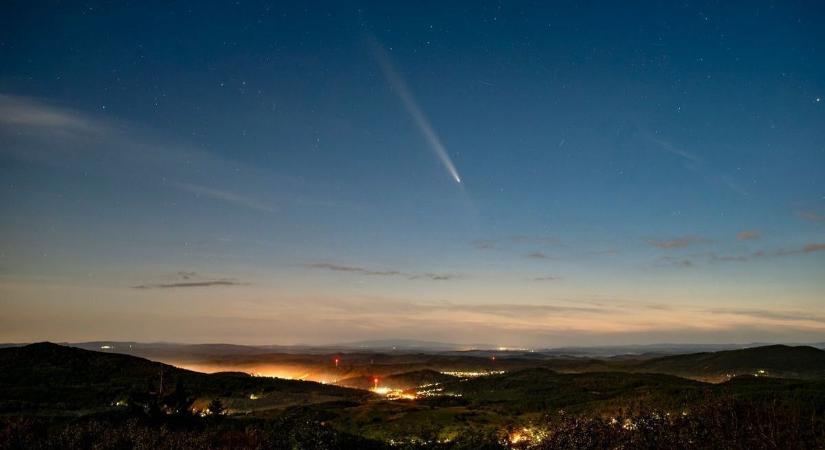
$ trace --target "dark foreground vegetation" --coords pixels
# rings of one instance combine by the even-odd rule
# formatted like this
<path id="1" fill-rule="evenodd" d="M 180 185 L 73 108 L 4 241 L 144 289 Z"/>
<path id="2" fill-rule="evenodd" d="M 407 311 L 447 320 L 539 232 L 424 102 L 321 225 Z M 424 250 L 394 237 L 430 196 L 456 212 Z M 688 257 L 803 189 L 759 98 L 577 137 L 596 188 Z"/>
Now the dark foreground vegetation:
<path id="1" fill-rule="evenodd" d="M 296 407 L 273 419 L 238 419 L 183 416 L 150 417 L 146 415 L 123 413 L 71 419 L 7 417 L 0 422 L 0 449 L 195 449 L 379 449 L 398 448 L 421 449 L 496 449 L 515 448 L 560 449 L 825 449 L 825 426 L 822 409 L 803 408 L 778 401 L 757 403 L 727 399 L 712 399 L 687 415 L 669 415 L 655 411 L 634 417 L 596 418 L 559 415 L 544 417 L 531 426 L 484 432 L 470 428 L 453 440 L 441 443 L 433 436 L 419 436 L 407 441 L 388 443 L 364 438 L 338 431 L 311 410 Z"/>

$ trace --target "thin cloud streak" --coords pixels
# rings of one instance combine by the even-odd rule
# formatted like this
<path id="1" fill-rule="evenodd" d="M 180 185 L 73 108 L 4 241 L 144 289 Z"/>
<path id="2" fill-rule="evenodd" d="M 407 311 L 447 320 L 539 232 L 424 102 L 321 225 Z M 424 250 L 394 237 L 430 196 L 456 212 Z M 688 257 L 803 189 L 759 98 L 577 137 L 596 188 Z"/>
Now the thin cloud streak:
<path id="1" fill-rule="evenodd" d="M 667 240 L 648 240 L 647 242 L 655 247 L 662 249 L 675 249 L 684 248 L 697 243 L 703 242 L 704 240 L 694 236 L 686 236 Z"/>
<path id="2" fill-rule="evenodd" d="M 206 185 L 213 180 L 230 180 L 247 191 L 265 186 L 272 192 L 291 192 L 277 199 L 278 205 L 287 204 L 302 207 L 334 207 L 357 208 L 361 206 L 303 195 L 305 181 L 298 177 L 271 172 L 265 169 L 225 158 L 133 124 L 103 116 L 53 105 L 37 99 L 0 93 L 0 140 L 6 141 L 0 147 L 0 155 L 8 155 L 14 159 L 115 178 L 121 183 L 124 176 L 132 177 L 138 182 L 152 178 L 188 181 L 170 183 L 174 188 L 263 212 L 272 213 L 280 208 L 241 194 Z"/>
<path id="3" fill-rule="evenodd" d="M 492 249 L 496 247 L 495 241 L 492 240 L 481 239 L 477 240 L 471 241 L 471 245 L 475 248 L 479 250 L 487 250 Z"/>
<path id="4" fill-rule="evenodd" d="M 470 242 L 473 247 L 480 250 L 484 250 L 496 248 L 502 244 L 535 244 L 540 246 L 545 245 L 551 245 L 558 244 L 559 240 L 556 237 L 520 235 L 514 235 L 500 238 L 481 239 L 477 239 Z"/>
<path id="5" fill-rule="evenodd" d="M 714 253 L 708 255 L 712 261 L 738 261 L 742 262 L 765 258 L 789 256 L 809 254 L 822 251 L 825 251 L 825 243 L 810 243 L 801 247 L 788 249 L 780 249 L 769 251 L 760 250 L 749 254 L 739 255 L 718 255 Z"/>
<path id="6" fill-rule="evenodd" d="M 194 194 L 198 196 L 202 196 L 222 201 L 236 205 L 263 212 L 272 213 L 276 211 L 273 207 L 257 200 L 230 192 L 190 183 L 183 183 L 177 182 L 172 185 L 177 188 Z"/>
<path id="7" fill-rule="evenodd" d="M 684 268 L 693 267 L 694 264 L 692 260 L 685 258 L 679 258 L 671 256 L 663 256 L 658 259 L 656 264 L 659 266 L 682 267 Z"/>
<path id="8" fill-rule="evenodd" d="M 557 281 L 561 280 L 561 277 L 550 275 L 552 276 L 547 276 L 535 277 L 530 280 L 540 282 L 543 281 Z"/>
<path id="9" fill-rule="evenodd" d="M 746 231 L 742 231 L 737 234 L 737 240 L 753 240 L 758 239 L 761 237 L 761 233 L 759 231 L 751 230 L 744 230 Z"/>
<path id="10" fill-rule="evenodd" d="M 715 183 L 723 185 L 739 195 L 747 197 L 749 193 L 739 185 L 728 175 L 724 174 L 720 174 L 710 169 L 704 162 L 702 158 L 695 154 L 687 151 L 668 141 L 650 133 L 644 133 L 642 137 L 654 144 L 656 148 L 663 151 L 679 157 L 690 163 L 685 166 L 690 170 L 700 174 L 707 179 Z"/>
<path id="11" fill-rule="evenodd" d="M 156 284 L 147 284 L 132 286 L 133 289 L 159 289 L 182 288 L 210 287 L 221 286 L 236 286 L 243 285 L 243 283 L 230 280 L 212 280 L 210 281 L 202 281 L 180 282 Z"/>
<path id="12" fill-rule="evenodd" d="M 776 310 L 758 309 L 715 308 L 704 311 L 713 314 L 724 314 L 746 316 L 761 319 L 788 321 L 809 321 L 825 323 L 825 316 L 813 314 L 809 312 Z"/>
<path id="13" fill-rule="evenodd" d="M 106 128 L 100 124 L 86 118 L 72 111 L 48 105 L 25 97 L 21 97 L 4 94 L 0 94 L 0 124 L 29 127 L 57 129 L 66 132 L 85 132 L 102 133 Z"/>
<path id="14" fill-rule="evenodd" d="M 410 280 L 428 279 L 435 281 L 443 281 L 460 278 L 460 275 L 443 273 L 408 273 L 390 269 L 384 270 L 369 269 L 357 266 L 353 266 L 322 262 L 320 263 L 311 263 L 304 266 L 308 268 L 324 270 L 336 272 L 344 272 L 369 276 L 397 276 L 406 278 Z"/>
<path id="15" fill-rule="evenodd" d="M 205 277 L 193 271 L 187 271 L 181 270 L 166 278 L 170 281 L 155 283 L 148 283 L 132 286 L 133 289 L 164 289 L 187 288 L 219 287 L 222 286 L 239 286 L 245 284 L 230 278 L 223 278 Z"/>
<path id="16" fill-rule="evenodd" d="M 375 270 L 359 267 L 342 265 L 331 263 L 314 263 L 306 265 L 306 267 L 314 269 L 320 269 L 341 272 L 347 272 L 373 276 L 391 276 L 402 275 L 401 272 L 394 270 Z"/>
<path id="17" fill-rule="evenodd" d="M 606 250 L 602 250 L 592 251 L 588 252 L 589 255 L 600 256 L 616 256 L 622 253 L 618 250 L 614 249 L 604 249 Z"/>
<path id="18" fill-rule="evenodd" d="M 744 254 L 720 254 L 712 252 L 690 255 L 690 258 L 679 258 L 671 256 L 663 256 L 657 259 L 657 265 L 662 266 L 685 267 L 692 267 L 695 265 L 694 260 L 699 259 L 712 263 L 717 262 L 747 262 L 765 259 L 810 254 L 825 251 L 825 243 L 810 243 L 801 247 L 785 249 L 778 249 L 769 251 L 765 250 L 760 250 Z"/>
<path id="19" fill-rule="evenodd" d="M 617 336 L 629 336 L 639 333 L 668 333 L 681 329 L 685 323 L 697 324 L 690 334 L 739 330 L 745 327 L 793 327 L 798 330 L 825 331 L 825 324 L 817 317 L 810 317 L 786 311 L 730 310 L 700 309 L 638 304 L 618 301 L 583 305 L 579 302 L 566 306 L 557 302 L 543 303 L 455 303 L 448 301 L 422 301 L 382 298 L 337 299 L 314 299 L 319 303 L 320 315 L 326 320 L 339 321 L 373 330 L 377 327 L 398 330 L 403 326 L 438 329 L 446 324 L 453 330 L 476 330 L 481 327 L 506 335 L 529 333 L 561 332 L 588 335 L 613 334 Z"/>
<path id="20" fill-rule="evenodd" d="M 774 255 L 779 256 L 793 255 L 800 254 L 805 254 L 822 251 L 825 251 L 825 243 L 811 243 L 803 246 L 802 248 L 785 250 L 779 250 L 773 253 Z"/>
<path id="21" fill-rule="evenodd" d="M 662 150 L 668 153 L 678 156 L 695 164 L 700 164 L 701 160 L 699 157 L 676 146 L 669 142 L 649 134 L 646 134 L 646 138 L 651 142 L 657 145 Z"/>
<path id="22" fill-rule="evenodd" d="M 797 212 L 797 216 L 804 220 L 815 223 L 825 223 L 825 215 L 810 210 L 801 211 Z"/>

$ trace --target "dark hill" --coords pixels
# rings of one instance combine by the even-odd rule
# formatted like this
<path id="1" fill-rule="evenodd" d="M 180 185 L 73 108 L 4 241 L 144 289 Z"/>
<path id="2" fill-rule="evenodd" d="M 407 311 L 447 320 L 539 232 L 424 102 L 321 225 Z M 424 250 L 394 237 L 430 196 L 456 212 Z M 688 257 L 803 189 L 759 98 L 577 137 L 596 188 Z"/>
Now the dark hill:
<path id="1" fill-rule="evenodd" d="M 444 385 L 445 391 L 457 393 L 473 405 L 518 413 L 533 411 L 554 411 L 561 409 L 577 412 L 590 411 L 613 411 L 619 408 L 631 408 L 638 404 L 669 409 L 677 408 L 700 397 L 704 391 L 712 385 L 663 374 L 600 372 L 573 374 L 559 373 L 541 367 L 497 375 L 476 378 Z"/>
<path id="2" fill-rule="evenodd" d="M 664 373 L 695 378 L 710 379 L 716 381 L 740 375 L 753 375 L 790 378 L 825 378 L 825 351 L 808 346 L 771 345 L 744 349 L 661 357 L 646 361 L 632 368 L 637 371 Z"/>
<path id="3" fill-rule="evenodd" d="M 179 388 L 184 389 L 194 398 L 206 397 L 241 398 L 255 394 L 266 394 L 271 397 L 286 396 L 299 403 L 311 403 L 320 399 L 361 399 L 370 394 L 361 391 L 309 382 L 257 377 L 237 372 L 206 374 L 181 369 L 168 365 L 133 356 L 91 351 L 49 343 L 40 343 L 19 347 L 0 349 L 0 411 L 66 411 L 79 412 L 94 411 L 110 407 L 116 400 L 132 397 L 159 396 Z M 163 393 L 161 393 L 161 376 L 163 380 Z"/>

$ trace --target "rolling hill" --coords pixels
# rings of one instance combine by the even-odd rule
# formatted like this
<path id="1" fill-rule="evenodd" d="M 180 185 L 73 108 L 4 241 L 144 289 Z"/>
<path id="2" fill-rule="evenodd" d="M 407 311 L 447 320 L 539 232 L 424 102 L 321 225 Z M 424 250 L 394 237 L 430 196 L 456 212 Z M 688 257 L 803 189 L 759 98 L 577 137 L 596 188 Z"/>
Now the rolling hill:
<path id="1" fill-rule="evenodd" d="M 685 403 L 699 398 L 710 385 L 687 379 L 668 375 L 654 374 L 607 372 L 595 372 L 575 374 L 559 373 L 541 367 L 492 376 L 482 377 L 444 385 L 444 389 L 459 394 L 466 401 L 475 406 L 511 412 L 550 411 L 561 409 L 580 412 L 606 411 L 615 407 L 626 407 L 642 403 L 662 408 L 676 408 Z"/>
<path id="2" fill-rule="evenodd" d="M 751 375 L 784 378 L 818 379 L 825 378 L 825 351 L 809 346 L 770 345 L 736 350 L 669 356 L 651 359 L 629 367 L 631 371 L 670 374 L 684 377 L 714 381 L 722 381 L 740 375 Z"/>
<path id="3" fill-rule="evenodd" d="M 118 401 L 132 397 L 161 396 L 182 389 L 194 398 L 224 398 L 231 405 L 250 407 L 244 403 L 255 397 L 268 400 L 269 405 L 307 404 L 337 400 L 361 400 L 370 396 L 367 392 L 317 383 L 250 376 L 239 372 L 226 372 L 206 374 L 185 370 L 133 356 L 91 351 L 49 343 L 39 343 L 19 347 L 0 349 L 0 411 L 62 411 L 76 413 L 107 409 Z"/>

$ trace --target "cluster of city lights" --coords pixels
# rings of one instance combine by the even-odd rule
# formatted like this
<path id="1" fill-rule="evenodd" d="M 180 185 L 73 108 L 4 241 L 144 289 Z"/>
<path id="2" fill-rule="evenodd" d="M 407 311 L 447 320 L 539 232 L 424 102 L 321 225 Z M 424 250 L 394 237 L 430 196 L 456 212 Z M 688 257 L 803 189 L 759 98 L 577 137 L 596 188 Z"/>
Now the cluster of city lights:
<path id="1" fill-rule="evenodd" d="M 497 348 L 497 350 L 503 352 L 529 352 L 533 353 L 534 351 L 533 349 L 520 347 L 507 347 L 501 346 Z"/>
<path id="2" fill-rule="evenodd" d="M 751 375 L 755 377 L 763 377 L 770 376 L 766 370 L 762 369 L 759 369 L 749 375 Z M 725 373 L 724 376 L 728 380 L 740 375 L 741 374 L 733 373 Z"/>
<path id="3" fill-rule="evenodd" d="M 374 385 L 369 391 L 384 396 L 389 400 L 414 400 L 421 397 L 459 397 L 462 395 L 457 393 L 445 392 L 443 387 L 440 386 L 441 383 L 429 383 L 418 386 L 414 391 L 410 389 L 401 389 L 378 385 L 378 378 L 373 378 Z"/>
<path id="4" fill-rule="evenodd" d="M 412 400 L 416 399 L 416 394 L 401 389 L 397 389 L 383 386 L 377 386 L 370 389 L 374 393 L 385 396 L 389 400 Z"/>
<path id="5" fill-rule="evenodd" d="M 452 376 L 460 378 L 475 378 L 485 376 L 498 375 L 506 373 L 502 369 L 497 371 L 442 371 L 439 373 L 446 375 Z"/>
<path id="6" fill-rule="evenodd" d="M 525 446 L 531 446 L 539 444 L 548 437 L 548 431 L 544 429 L 535 427 L 523 427 L 509 432 L 507 439 L 510 445 L 516 445 L 520 447 Z"/>
<path id="7" fill-rule="evenodd" d="M 461 397 L 461 394 L 448 392 L 444 391 L 443 387 L 439 387 L 439 382 L 431 384 L 420 386 L 416 392 L 416 395 L 420 397 Z"/>

